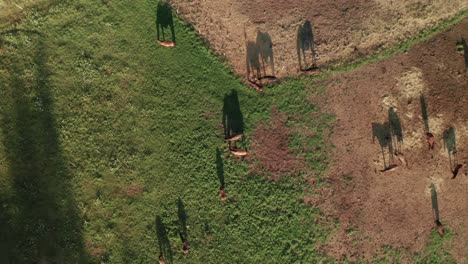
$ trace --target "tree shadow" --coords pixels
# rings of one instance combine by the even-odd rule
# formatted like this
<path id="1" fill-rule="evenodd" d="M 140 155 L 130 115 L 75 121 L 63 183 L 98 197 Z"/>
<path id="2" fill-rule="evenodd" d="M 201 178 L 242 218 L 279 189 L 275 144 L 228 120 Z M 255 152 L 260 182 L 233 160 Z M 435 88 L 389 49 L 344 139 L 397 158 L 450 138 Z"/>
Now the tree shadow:
<path id="1" fill-rule="evenodd" d="M 218 147 L 216 150 L 216 162 L 217 174 L 221 189 L 225 187 L 224 166 L 223 161 L 221 155 L 222 153 L 220 149 Z"/>
<path id="2" fill-rule="evenodd" d="M 395 150 L 397 154 L 401 153 L 401 149 L 403 141 L 403 136 L 401 122 L 398 116 L 393 107 L 390 107 L 388 111 L 388 117 L 391 135 L 392 135 L 392 140 L 394 143 L 394 150 Z"/>
<path id="3" fill-rule="evenodd" d="M 298 57 L 299 67 L 301 71 L 309 71 L 317 68 L 315 47 L 314 46 L 314 38 L 311 21 L 306 20 L 303 25 L 299 26 L 297 34 L 297 53 Z"/>
<path id="4" fill-rule="evenodd" d="M 429 126 L 428 118 L 427 109 L 425 98 L 423 94 L 422 95 L 421 93 L 420 98 L 421 111 L 424 123 L 424 132 L 427 133 L 425 134 L 430 133 Z"/>
<path id="5" fill-rule="evenodd" d="M 252 83 L 254 83 L 260 87 L 265 84 L 276 80 L 275 73 L 274 61 L 273 48 L 273 44 L 269 33 L 265 32 L 257 31 L 256 42 L 250 41 L 246 41 L 246 64 L 247 80 Z"/>
<path id="6" fill-rule="evenodd" d="M 238 97 L 237 91 L 233 89 L 229 95 L 224 95 L 223 113 L 222 120 L 224 131 L 224 135 L 226 139 L 241 134 L 243 134 L 244 130 L 244 122 L 242 113 L 240 109 L 240 105 Z"/>
<path id="7" fill-rule="evenodd" d="M 163 223 L 160 216 L 156 216 L 155 222 L 156 228 L 156 233 L 159 245 L 160 256 L 161 255 L 166 259 L 168 259 L 171 263 L 173 254 L 169 238 L 168 237 L 166 225 Z"/>
<path id="8" fill-rule="evenodd" d="M 186 212 L 185 207 L 182 200 L 179 198 L 177 203 L 178 207 L 178 217 L 179 231 L 179 235 L 181 239 L 182 243 L 188 242 L 187 220 L 187 216 Z"/>
<path id="9" fill-rule="evenodd" d="M 377 138 L 380 145 L 384 163 L 384 171 L 390 168 L 390 163 L 392 159 L 393 151 L 392 137 L 389 123 L 385 122 L 384 124 L 376 123 L 372 123 L 372 132 L 373 142 L 375 142 L 375 138 Z M 388 156 L 389 154 L 388 163 L 388 167 L 385 157 L 385 149 L 388 148 Z"/>
<path id="10" fill-rule="evenodd" d="M 170 40 L 171 42 L 176 43 L 176 39 L 174 27 L 172 8 L 169 3 L 163 0 L 159 1 L 157 6 L 156 13 L 156 22 L 157 40 L 166 41 L 167 41 L 168 34 L 167 30 L 169 30 L 171 35 Z"/>
<path id="11" fill-rule="evenodd" d="M 23 50 L 32 54 L 28 62 L 20 51 L 8 60 L 6 70 L 10 77 L 9 81 L 6 85 L 12 87 L 9 98 L 0 98 L 5 110 L 2 114 L 4 118 L 1 123 L 4 134 L 4 144 L 9 165 L 9 175 L 11 176 L 14 194 L 6 201 L 0 202 L 9 205 L 0 211 L 0 253 L 3 263 L 88 263 L 89 259 L 85 252 L 82 237 L 82 221 L 75 203 L 71 181 L 65 159 L 63 155 L 54 115 L 54 104 L 51 92 L 52 85 L 50 81 L 51 72 L 47 65 L 48 55 L 44 36 L 36 33 L 31 34 L 26 33 L 33 43 L 37 44 L 34 49 Z"/>

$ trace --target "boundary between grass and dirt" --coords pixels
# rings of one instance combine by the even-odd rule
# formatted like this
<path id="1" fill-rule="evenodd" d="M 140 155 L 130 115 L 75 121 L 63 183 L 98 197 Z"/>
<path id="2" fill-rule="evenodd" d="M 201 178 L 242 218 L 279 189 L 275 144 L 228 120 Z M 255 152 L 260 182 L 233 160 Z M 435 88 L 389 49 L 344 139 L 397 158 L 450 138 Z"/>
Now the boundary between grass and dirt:
<path id="1" fill-rule="evenodd" d="M 390 48 L 367 55 L 363 57 L 356 58 L 341 62 L 331 63 L 323 67 L 321 72 L 315 75 L 304 75 L 284 77 L 279 81 L 306 80 L 319 80 L 338 73 L 349 71 L 379 60 L 387 58 L 399 52 L 406 52 L 408 49 L 421 41 L 426 39 L 444 30 L 448 27 L 460 21 L 468 16 L 468 10 L 465 9 L 453 17 L 445 20 L 441 21 L 435 26 L 415 34 L 415 36 Z M 244 76 L 235 73 L 225 57 L 211 49 L 211 45 L 207 39 L 198 34 L 194 27 L 177 14 L 175 14 L 175 18 L 179 20 L 185 26 L 189 28 L 201 41 L 213 56 L 224 64 L 226 70 L 242 83 L 245 83 Z M 41 11 L 45 11 L 55 3 L 59 3 L 61 2 L 56 0 L 51 2 L 49 6 L 39 7 L 35 6 L 32 8 Z M 2 22 L 3 17 L 0 17 L 0 26 L 3 26 Z M 272 84 L 268 87 L 273 87 L 278 86 L 278 84 Z M 12 25 L 12 23 L 8 23 L 8 27 Z"/>
<path id="2" fill-rule="evenodd" d="M 319 73 L 313 75 L 301 74 L 294 76 L 287 76 L 279 78 L 277 82 L 264 86 L 267 87 L 271 87 L 276 85 L 283 80 L 300 79 L 302 78 L 321 79 L 337 73 L 349 71 L 379 60 L 387 58 L 398 52 L 405 52 L 410 48 L 421 41 L 425 40 L 468 17 L 468 8 L 464 8 L 452 17 L 440 21 L 434 26 L 415 33 L 416 35 L 402 42 L 394 44 L 392 47 L 366 55 L 362 57 L 356 57 L 341 61 L 331 62 L 321 68 Z M 174 11 L 176 18 L 180 20 L 184 25 L 190 28 L 204 44 L 214 56 L 224 64 L 227 70 L 247 86 L 249 86 L 243 75 L 236 73 L 234 69 L 227 58 L 223 55 L 211 48 L 210 40 L 201 35 L 200 35 L 193 25 L 180 15 Z"/>
<path id="3" fill-rule="evenodd" d="M 354 58 L 347 60 L 343 62 L 333 62 L 326 66 L 325 65 L 325 70 L 332 73 L 343 72 L 349 71 L 373 62 L 390 57 L 391 56 L 398 52 L 405 52 L 413 46 L 422 41 L 431 37 L 436 34 L 441 32 L 451 26 L 468 17 L 468 9 L 463 9 L 455 15 L 453 17 L 445 19 L 439 22 L 434 26 L 423 30 L 418 33 L 414 36 L 402 42 L 396 44 L 392 47 L 365 56 L 361 58 Z"/>

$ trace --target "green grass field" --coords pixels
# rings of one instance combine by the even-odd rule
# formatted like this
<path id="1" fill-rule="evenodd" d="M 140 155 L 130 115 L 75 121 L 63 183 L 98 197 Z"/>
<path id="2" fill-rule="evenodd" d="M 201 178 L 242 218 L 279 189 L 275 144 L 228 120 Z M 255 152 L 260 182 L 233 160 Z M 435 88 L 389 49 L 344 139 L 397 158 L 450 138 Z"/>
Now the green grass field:
<path id="1" fill-rule="evenodd" d="M 299 112 L 303 118 L 292 120 L 289 125 L 311 126 L 319 132 L 327 126 L 327 122 L 317 127 L 311 118 L 318 110 L 306 102 L 306 80 L 292 80 L 268 90 L 264 96 L 242 85 L 204 45 L 191 29 L 179 21 L 174 21 L 178 46 L 169 50 L 155 44 L 155 0 L 138 3 L 80 1 L 76 3 L 57 4 L 39 12 L 32 11 L 15 29 L 2 30 L 2 60 L 0 100 L 1 105 L 0 198 L 3 206 L 1 231 L 8 239 L 3 241 L 1 253 L 14 263 L 47 260 L 54 262 L 154 263 L 160 254 L 155 221 L 157 215 L 166 229 L 174 262 L 197 263 L 269 263 L 302 261 L 311 263 L 325 258 L 314 250 L 316 245 L 327 237 L 326 227 L 316 226 L 311 219 L 319 215 L 318 211 L 297 201 L 302 194 L 301 175 L 275 183 L 250 174 L 246 162 L 223 158 L 227 155 L 221 123 L 224 98 L 233 90 L 237 91 L 248 137 L 257 122 L 268 119 L 272 106 L 292 115 Z M 181 198 L 186 216 L 191 253 L 185 256 L 181 252 L 177 200 Z M 223 203 L 217 197 L 219 183 L 217 172 L 216 151 L 222 149 L 223 168 L 229 200 Z M 324 166 L 311 162 L 319 175 Z M 324 144 L 318 136 L 310 145 Z M 311 161 L 320 155 L 308 157 Z"/>
<path id="2" fill-rule="evenodd" d="M 300 202 L 302 195 L 315 191 L 305 183 L 304 175 L 312 173 L 319 178 L 326 168 L 324 133 L 332 126 L 333 118 L 306 102 L 308 94 L 322 90 L 312 78 L 288 79 L 260 94 L 245 86 L 229 70 L 203 43 L 189 26 L 175 18 L 176 48 L 164 48 L 156 44 L 156 1 L 80 1 L 56 1 L 23 11 L 24 18 L 17 25 L 4 24 L 0 32 L 0 251 L 0 263 L 155 263 L 161 250 L 172 263 L 302 263 L 333 262 L 329 258 L 316 250 L 317 245 L 325 241 L 334 225 L 322 226 L 314 223 L 313 219 L 322 217 L 319 211 Z M 292 149 L 304 157 L 308 164 L 305 170 L 274 183 L 250 172 L 247 162 L 225 157 L 228 153 L 223 137 L 222 112 L 226 96 L 237 92 L 245 128 L 247 147 L 256 124 L 269 119 L 272 107 L 288 115 L 287 127 L 304 127 L 315 132 L 316 136 L 308 139 L 295 134 L 290 143 Z M 224 177 L 229 201 L 221 202 L 217 196 L 220 172 Z M 182 255 L 180 232 L 186 233 L 191 247 L 190 255 Z M 425 263 L 436 263 L 440 256 L 430 251 L 427 256 L 416 256 L 416 260 Z"/>

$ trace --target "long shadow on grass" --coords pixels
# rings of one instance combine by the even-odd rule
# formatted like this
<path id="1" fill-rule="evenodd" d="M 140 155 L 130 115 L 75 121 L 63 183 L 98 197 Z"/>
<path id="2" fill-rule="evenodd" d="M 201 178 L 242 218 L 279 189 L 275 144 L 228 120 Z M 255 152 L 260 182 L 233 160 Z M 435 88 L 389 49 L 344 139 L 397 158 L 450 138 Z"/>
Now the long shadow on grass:
<path id="1" fill-rule="evenodd" d="M 83 246 L 81 221 L 74 199 L 70 178 L 60 144 L 54 113 L 54 104 L 49 80 L 51 73 L 47 65 L 48 56 L 44 37 L 36 33 L 32 34 L 19 32 L 13 34 L 26 34 L 35 45 L 34 49 L 23 47 L 5 61 L 6 71 L 10 77 L 6 88 L 10 93 L 7 98 L 0 98 L 5 110 L 2 114 L 4 118 L 1 124 L 4 135 L 4 144 L 8 161 L 13 193 L 6 201 L 0 201 L 4 206 L 0 212 L 0 254 L 2 263 L 88 263 Z"/>
<path id="2" fill-rule="evenodd" d="M 316 60 L 316 55 L 314 45 L 314 38 L 311 21 L 306 20 L 303 25 L 299 26 L 297 34 L 297 51 L 299 66 L 300 70 L 305 71 L 313 69 L 317 67 Z"/>
<path id="3" fill-rule="evenodd" d="M 186 212 L 185 207 L 182 200 L 179 198 L 177 203 L 178 207 L 178 218 L 179 230 L 179 234 L 182 243 L 188 243 L 188 239 L 187 220 L 187 216 Z"/>
<path id="4" fill-rule="evenodd" d="M 160 216 L 156 216 L 155 222 L 156 228 L 156 233 L 158 241 L 160 254 L 166 259 L 172 262 L 172 256 L 173 254 L 169 238 L 168 237 L 166 225 L 163 223 Z"/>
<path id="5" fill-rule="evenodd" d="M 172 9 L 169 3 L 163 0 L 158 2 L 156 13 L 156 27 L 157 39 L 164 41 L 169 40 L 176 44 L 176 39 L 173 20 Z M 170 39 L 167 40 L 168 34 L 170 30 Z"/>
<path id="6" fill-rule="evenodd" d="M 223 112 L 222 121 L 224 130 L 224 134 L 225 138 L 229 138 L 244 132 L 244 123 L 243 116 L 241 111 L 240 106 L 238 95 L 236 90 L 232 90 L 230 94 L 224 96 L 224 102 L 222 112 Z"/>

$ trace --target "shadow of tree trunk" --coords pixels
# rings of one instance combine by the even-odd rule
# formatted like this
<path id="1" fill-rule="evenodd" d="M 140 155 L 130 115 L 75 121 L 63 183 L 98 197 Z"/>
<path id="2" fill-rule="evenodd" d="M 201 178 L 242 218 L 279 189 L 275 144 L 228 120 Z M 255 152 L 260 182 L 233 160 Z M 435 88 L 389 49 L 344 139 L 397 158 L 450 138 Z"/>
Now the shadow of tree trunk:
<path id="1" fill-rule="evenodd" d="M 88 258 L 84 250 L 82 238 L 82 222 L 74 200 L 73 190 L 70 177 L 60 144 L 54 113 L 54 106 L 50 80 L 51 73 L 47 64 L 48 57 L 45 37 L 37 33 L 9 33 L 14 37 L 27 34 L 34 44 L 32 49 L 19 46 L 15 53 L 1 62 L 6 68 L 9 79 L 3 88 L 8 91 L 6 98 L 0 98 L 0 103 L 4 105 L 2 128 L 4 134 L 3 141 L 9 164 L 9 174 L 11 178 L 14 193 L 7 202 L 8 206 L 3 208 L 0 214 L 0 226 L 1 232 L 0 254 L 3 263 L 88 263 Z"/>

